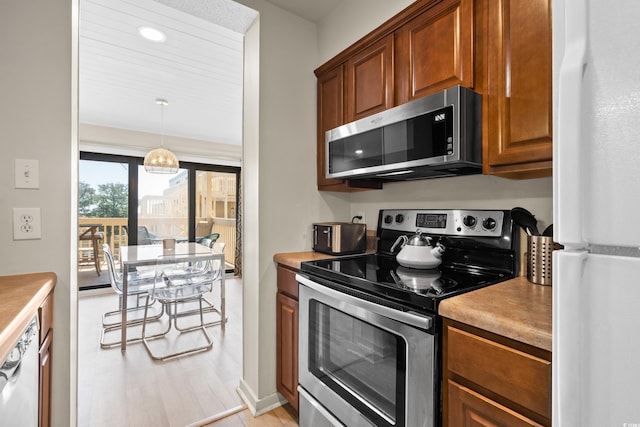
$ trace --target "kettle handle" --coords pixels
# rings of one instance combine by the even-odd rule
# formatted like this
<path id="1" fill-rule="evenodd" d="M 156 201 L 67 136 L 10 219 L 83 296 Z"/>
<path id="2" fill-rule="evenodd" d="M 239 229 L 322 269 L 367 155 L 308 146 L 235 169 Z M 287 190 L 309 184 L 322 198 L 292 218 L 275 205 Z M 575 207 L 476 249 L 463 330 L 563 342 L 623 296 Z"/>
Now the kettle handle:
<path id="1" fill-rule="evenodd" d="M 442 256 L 444 253 L 446 249 L 446 247 L 439 242 L 438 242 L 432 251 L 432 253 L 437 254 L 439 255 L 437 256 Z"/>
<path id="2" fill-rule="evenodd" d="M 390 251 L 392 254 L 394 250 L 398 244 L 402 241 L 401 249 L 407 243 L 408 239 L 406 235 L 400 235 L 396 240 L 390 249 Z"/>

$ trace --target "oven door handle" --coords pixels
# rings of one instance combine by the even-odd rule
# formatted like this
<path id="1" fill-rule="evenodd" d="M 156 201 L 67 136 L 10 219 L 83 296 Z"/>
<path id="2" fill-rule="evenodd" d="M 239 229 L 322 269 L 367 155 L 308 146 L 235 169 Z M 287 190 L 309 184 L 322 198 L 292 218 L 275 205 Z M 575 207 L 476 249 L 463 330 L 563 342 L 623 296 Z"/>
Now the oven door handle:
<path id="1" fill-rule="evenodd" d="M 362 308 L 393 320 L 419 328 L 427 330 L 431 328 L 433 324 L 433 318 L 415 312 L 407 311 L 407 312 L 394 309 L 349 295 L 335 290 L 317 283 L 297 273 L 296 279 L 300 284 L 309 288 L 317 292 L 328 296 L 343 302 Z"/>

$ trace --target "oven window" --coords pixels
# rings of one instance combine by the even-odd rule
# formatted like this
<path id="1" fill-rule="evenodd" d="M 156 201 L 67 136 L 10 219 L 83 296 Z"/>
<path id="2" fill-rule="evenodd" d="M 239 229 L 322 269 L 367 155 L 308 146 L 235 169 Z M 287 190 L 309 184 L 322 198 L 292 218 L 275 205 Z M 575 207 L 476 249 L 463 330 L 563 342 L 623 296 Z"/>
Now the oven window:
<path id="1" fill-rule="evenodd" d="M 310 300 L 309 351 L 309 366 L 311 373 L 373 421 L 377 425 L 404 425 L 405 388 L 406 368 L 406 344 L 402 338 L 376 326 L 349 315 L 315 300 Z"/>

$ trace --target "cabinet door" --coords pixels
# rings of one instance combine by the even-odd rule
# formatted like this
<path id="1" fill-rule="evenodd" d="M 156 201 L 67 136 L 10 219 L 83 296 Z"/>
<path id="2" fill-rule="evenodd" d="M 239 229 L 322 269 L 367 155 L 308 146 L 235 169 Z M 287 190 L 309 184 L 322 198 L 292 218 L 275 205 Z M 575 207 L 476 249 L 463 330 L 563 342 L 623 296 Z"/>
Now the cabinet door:
<path id="1" fill-rule="evenodd" d="M 449 380 L 447 385 L 448 393 L 449 408 L 446 415 L 449 427 L 522 427 L 541 426 L 538 423 L 510 409 L 499 404 L 480 394 L 453 381 Z"/>
<path id="2" fill-rule="evenodd" d="M 351 122 L 390 108 L 394 105 L 394 83 L 393 66 L 394 62 L 393 55 L 394 46 L 393 41 L 393 35 L 390 35 L 363 49 L 348 60 L 346 64 L 346 105 L 347 111 L 346 122 Z"/>
<path id="3" fill-rule="evenodd" d="M 42 304 L 38 310 L 38 316 L 40 324 L 39 339 L 39 344 L 43 343 L 46 336 L 53 327 L 53 319 L 54 299 L 53 292 L 47 296 Z"/>
<path id="4" fill-rule="evenodd" d="M 39 427 L 50 427 L 51 388 L 51 372 L 52 368 L 51 359 L 51 352 L 53 336 L 53 330 L 49 330 L 40 347 L 39 354 Z"/>
<path id="5" fill-rule="evenodd" d="M 534 355 L 505 344 L 479 336 L 469 331 L 452 326 L 446 325 L 447 343 L 447 367 L 448 371 L 498 395 L 512 402 L 530 410 L 546 418 L 551 418 L 551 361 Z"/>
<path id="6" fill-rule="evenodd" d="M 318 91 L 317 126 L 318 131 L 317 154 L 317 182 L 319 187 L 324 186 L 342 184 L 343 180 L 329 179 L 325 177 L 326 169 L 326 132 L 345 123 L 344 118 L 344 67 L 340 66 L 322 75 L 318 76 L 317 87 Z"/>
<path id="7" fill-rule="evenodd" d="M 318 75 L 317 86 L 317 132 L 317 184 L 319 190 L 348 192 L 360 189 L 371 189 L 382 188 L 382 183 L 357 180 L 346 181 L 335 179 L 329 179 L 325 177 L 327 160 L 325 132 L 345 123 L 345 116 L 344 66 L 342 65 L 329 71 Z"/>
<path id="8" fill-rule="evenodd" d="M 298 393 L 297 389 L 298 383 L 298 301 L 278 291 L 277 298 L 277 337 L 277 370 L 276 374 L 277 386 L 277 390 L 286 398 L 296 411 L 298 411 Z"/>
<path id="9" fill-rule="evenodd" d="M 473 0 L 447 0 L 433 6 L 397 30 L 396 49 L 396 82 L 398 105 L 455 85 L 473 87 L 474 81 L 473 58 L 474 48 L 473 15 Z"/>
<path id="10" fill-rule="evenodd" d="M 277 286 L 278 292 L 284 293 L 284 294 L 297 300 L 298 298 L 298 283 L 295 277 L 298 271 L 298 270 L 291 268 L 278 264 L 277 267 Z"/>
<path id="11" fill-rule="evenodd" d="M 547 176 L 551 174 L 552 144 L 552 95 L 551 0 L 478 0 L 482 6 L 478 10 L 478 34 L 482 39 L 478 49 L 486 49 L 486 61 L 480 64 L 485 70 L 477 70 L 480 74 L 484 72 L 483 103 L 483 137 L 485 141 L 485 172 L 515 178 Z"/>

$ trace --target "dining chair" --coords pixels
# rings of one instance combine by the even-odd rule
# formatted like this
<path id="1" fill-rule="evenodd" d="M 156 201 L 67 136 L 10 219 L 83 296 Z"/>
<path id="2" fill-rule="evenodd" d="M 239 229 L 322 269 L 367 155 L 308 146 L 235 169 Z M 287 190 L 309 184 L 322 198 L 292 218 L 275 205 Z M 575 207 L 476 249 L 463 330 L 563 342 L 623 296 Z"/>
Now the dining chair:
<path id="1" fill-rule="evenodd" d="M 220 308 L 213 303 L 208 297 L 204 296 L 203 299 L 206 305 L 205 312 L 214 312 L 220 314 L 220 319 L 212 322 L 207 323 L 207 326 L 221 324 L 224 330 L 225 325 L 229 318 L 225 315 L 224 321 L 222 320 L 221 307 L 225 302 L 224 299 L 225 298 L 224 291 L 224 284 L 222 284 L 221 293 L 221 297 Z M 213 253 L 218 254 L 222 254 L 223 256 L 221 261 L 223 265 L 223 275 L 226 271 L 226 266 L 224 261 L 224 249 L 227 243 L 213 240 L 209 244 L 200 243 L 210 247 Z"/>
<path id="2" fill-rule="evenodd" d="M 150 356 L 155 360 L 165 360 L 208 350 L 212 348 L 213 342 L 207 331 L 207 325 L 204 320 L 203 299 L 205 294 L 212 291 L 214 282 L 220 281 L 221 290 L 224 285 L 224 255 L 212 253 L 205 254 L 183 254 L 165 255 L 158 257 L 155 272 L 155 278 L 153 287 L 147 295 L 147 300 L 156 299 L 166 307 L 167 325 L 165 330 L 155 334 L 147 335 L 147 310 L 146 305 L 142 329 L 142 340 Z M 157 351 L 153 352 L 151 341 L 166 337 L 173 328 L 180 334 L 201 331 L 206 343 L 202 345 L 192 346 L 174 351 L 161 354 Z M 187 314 L 197 314 L 200 322 L 194 326 L 180 326 L 177 319 L 187 317 Z M 198 309 L 192 312 L 179 311 L 178 304 L 184 304 L 197 301 Z M 181 340 L 177 340 L 173 345 L 177 345 Z"/>
<path id="3" fill-rule="evenodd" d="M 101 335 L 100 342 L 102 348 L 109 348 L 121 345 L 121 341 L 105 342 L 106 334 L 120 330 L 122 326 L 121 319 L 122 311 L 123 287 L 123 273 L 116 269 L 112 252 L 110 246 L 105 243 L 102 247 L 106 260 L 111 286 L 118 296 L 120 309 L 103 313 L 102 322 L 103 327 Z M 128 272 L 127 281 L 127 296 L 135 296 L 138 302 L 135 307 L 132 307 L 127 310 L 132 312 L 138 310 L 147 309 L 147 305 L 142 306 L 139 304 L 140 298 L 146 296 L 153 287 L 155 276 L 155 270 L 137 270 L 132 272 Z M 144 319 L 138 318 L 127 320 L 126 327 L 137 326 L 142 324 Z M 151 321 L 156 321 L 160 319 L 164 311 L 164 306 L 160 306 L 160 312 L 147 319 Z M 140 341 L 142 337 L 136 337 L 127 339 L 127 343 Z M 108 319 L 115 316 L 115 320 L 111 323 Z M 155 301 L 151 300 L 146 303 L 153 305 Z"/>
<path id="4" fill-rule="evenodd" d="M 222 324 L 223 330 L 228 319 L 225 315 L 224 323 L 222 320 L 222 316 L 220 307 L 224 302 L 224 291 L 221 287 L 221 301 L 219 305 L 214 304 L 208 297 L 204 296 L 203 301 L 206 305 L 203 309 L 205 313 L 217 313 L 221 318 L 207 323 L 206 326 L 212 326 Z M 226 243 L 216 241 L 219 236 L 218 232 L 213 234 L 217 235 L 213 238 L 215 239 L 206 238 L 200 241 L 200 244 L 211 248 L 212 252 L 218 254 L 223 254 Z M 183 316 L 193 314 L 194 310 L 182 310 L 176 315 Z M 224 257 L 221 262 L 224 264 Z"/>
<path id="5" fill-rule="evenodd" d="M 211 245 L 210 247 L 214 253 L 222 254 L 224 251 L 226 244 L 225 242 L 220 242 L 214 241 Z"/>

